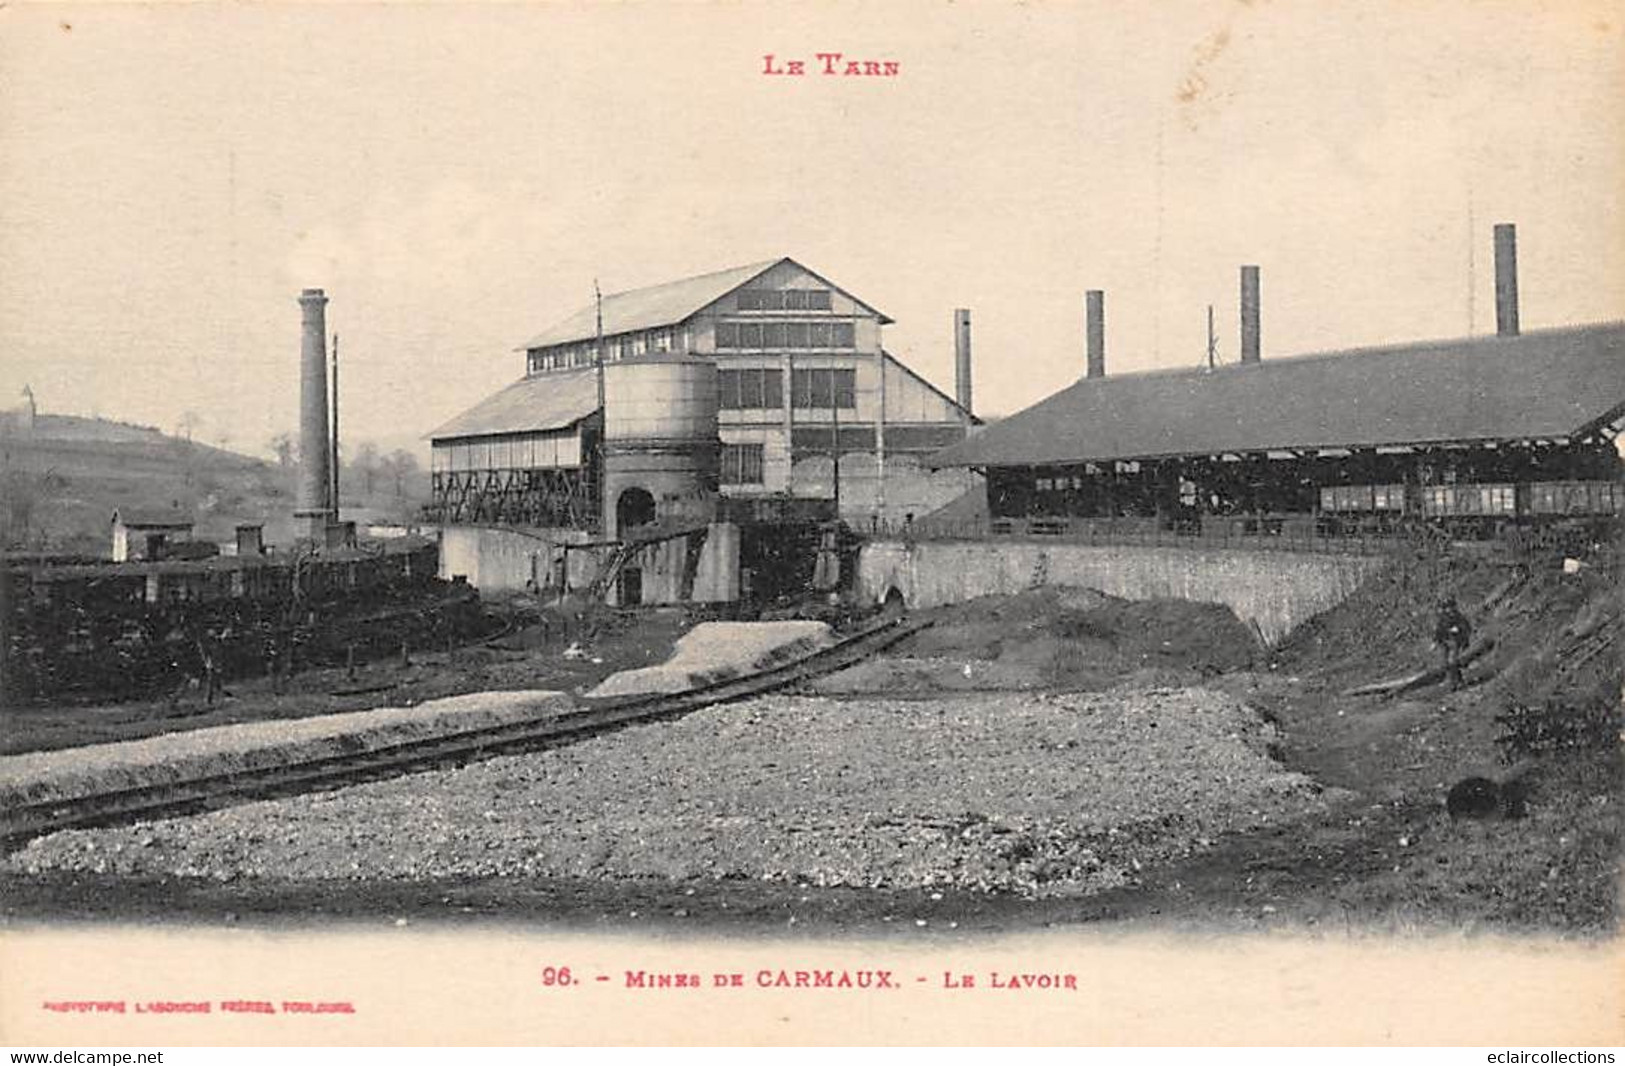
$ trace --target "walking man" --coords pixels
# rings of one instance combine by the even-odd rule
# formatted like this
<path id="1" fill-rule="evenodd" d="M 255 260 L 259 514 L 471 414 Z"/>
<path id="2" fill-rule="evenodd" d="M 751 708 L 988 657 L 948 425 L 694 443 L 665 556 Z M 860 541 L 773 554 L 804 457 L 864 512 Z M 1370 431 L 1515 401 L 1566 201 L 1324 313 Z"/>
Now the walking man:
<path id="1" fill-rule="evenodd" d="M 1447 596 L 1441 602 L 1435 633 L 1435 642 L 1440 648 L 1444 657 L 1444 668 L 1452 691 L 1459 690 L 1463 685 L 1462 664 L 1461 659 L 1471 640 L 1471 626 L 1453 598 Z"/>

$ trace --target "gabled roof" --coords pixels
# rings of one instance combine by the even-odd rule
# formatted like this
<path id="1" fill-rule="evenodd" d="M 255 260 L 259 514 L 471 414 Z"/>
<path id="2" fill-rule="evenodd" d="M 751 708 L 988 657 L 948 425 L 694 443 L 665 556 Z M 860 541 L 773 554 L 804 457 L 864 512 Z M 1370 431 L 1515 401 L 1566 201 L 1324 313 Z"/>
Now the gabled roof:
<path id="1" fill-rule="evenodd" d="M 935 466 L 1012 466 L 1266 451 L 1280 449 L 1565 438 L 1583 435 L 1625 414 L 1625 322 L 1494 337 L 1419 343 L 1268 360 L 1252 364 L 1087 378 L 937 454 L 930 461 Z"/>
<path id="2" fill-rule="evenodd" d="M 788 257 L 778 258 L 628 291 L 604 295 L 602 299 L 603 336 L 675 325 L 780 264 L 789 262 L 837 290 L 841 288 Z M 526 342 L 519 350 L 526 350 L 592 339 L 598 334 L 598 306 L 590 304 Z M 892 321 L 882 314 L 882 322 Z"/>
<path id="3" fill-rule="evenodd" d="M 154 507 L 119 507 L 113 512 L 112 521 L 121 523 L 127 528 L 151 528 L 155 529 L 176 528 L 189 528 L 195 524 L 194 519 L 183 511 L 175 507 L 158 506 Z"/>
<path id="4" fill-rule="evenodd" d="M 595 412 L 599 406 L 595 368 L 588 367 L 528 377 L 517 381 L 452 419 L 429 434 L 433 440 L 490 434 L 536 432 L 566 428 Z"/>
<path id="5" fill-rule="evenodd" d="M 882 353 L 885 360 L 929 391 L 933 393 L 960 412 L 968 415 L 972 424 L 981 425 L 982 420 L 962 407 L 955 397 L 951 396 L 890 353 L 883 350 Z"/>

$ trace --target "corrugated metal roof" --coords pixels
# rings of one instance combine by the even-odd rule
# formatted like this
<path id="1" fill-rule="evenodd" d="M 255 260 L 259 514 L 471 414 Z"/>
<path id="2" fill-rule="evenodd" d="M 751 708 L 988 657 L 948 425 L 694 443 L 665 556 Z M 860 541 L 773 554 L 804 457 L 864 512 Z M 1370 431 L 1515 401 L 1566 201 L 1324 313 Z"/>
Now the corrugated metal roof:
<path id="1" fill-rule="evenodd" d="M 431 440 L 500 433 L 535 432 L 566 428 L 599 409 L 595 368 L 588 367 L 569 371 L 553 372 L 519 380 L 452 419 L 429 434 Z"/>
<path id="2" fill-rule="evenodd" d="M 1353 447 L 1574 436 L 1625 412 L 1625 322 L 1494 337 L 1420 343 L 1265 360 L 1255 364 L 1111 376 L 1083 380 L 931 457 L 934 466 L 1009 466 L 1317 447 Z"/>
<path id="3" fill-rule="evenodd" d="M 632 331 L 674 325 L 785 260 L 780 258 L 673 281 L 657 285 L 603 296 L 603 331 L 606 336 Z M 589 339 L 597 335 L 597 304 L 589 305 L 528 341 L 522 348 L 531 349 Z"/>

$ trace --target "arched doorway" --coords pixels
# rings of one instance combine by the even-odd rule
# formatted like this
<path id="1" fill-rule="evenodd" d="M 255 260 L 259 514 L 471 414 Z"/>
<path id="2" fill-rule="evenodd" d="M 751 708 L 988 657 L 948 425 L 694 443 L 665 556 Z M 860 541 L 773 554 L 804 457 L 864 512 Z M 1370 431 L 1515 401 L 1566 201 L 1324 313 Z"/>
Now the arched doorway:
<path id="1" fill-rule="evenodd" d="M 627 530 L 653 523 L 656 516 L 654 496 L 645 489 L 633 487 L 624 490 L 618 498 L 616 506 L 616 528 L 619 535 L 623 536 Z"/>

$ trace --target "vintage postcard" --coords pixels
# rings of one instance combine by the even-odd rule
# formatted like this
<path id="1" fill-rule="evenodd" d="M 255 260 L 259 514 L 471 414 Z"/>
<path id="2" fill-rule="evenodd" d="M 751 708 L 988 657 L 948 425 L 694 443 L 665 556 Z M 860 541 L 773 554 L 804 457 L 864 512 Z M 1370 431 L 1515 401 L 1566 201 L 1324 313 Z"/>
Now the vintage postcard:
<path id="1" fill-rule="evenodd" d="M 730 1044 L 1451 1045 L 1587 1049 L 1624 1043 L 1620 899 L 1625 370 L 1625 13 L 1606 2 L 586 3 L 0 4 L 0 1041 L 10 1046 Z"/>

